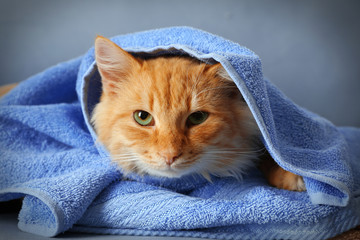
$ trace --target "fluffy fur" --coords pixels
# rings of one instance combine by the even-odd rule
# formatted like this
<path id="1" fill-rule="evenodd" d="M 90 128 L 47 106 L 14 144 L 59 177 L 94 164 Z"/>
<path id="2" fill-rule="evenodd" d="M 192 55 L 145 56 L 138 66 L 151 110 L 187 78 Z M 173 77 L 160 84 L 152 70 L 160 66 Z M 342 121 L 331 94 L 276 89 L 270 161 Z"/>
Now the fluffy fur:
<path id="1" fill-rule="evenodd" d="M 125 173 L 133 172 L 163 177 L 180 177 L 187 174 L 200 174 L 209 179 L 209 175 L 241 177 L 242 173 L 249 167 L 253 166 L 259 153 L 264 151 L 264 147 L 259 147 L 255 143 L 259 135 L 259 131 L 251 113 L 237 88 L 220 64 L 210 65 L 188 57 L 159 57 L 147 59 L 136 58 L 107 39 L 99 36 L 95 43 L 95 52 L 97 65 L 102 78 L 103 90 L 100 102 L 94 110 L 92 121 L 100 141 L 104 144 L 110 153 L 113 161 L 117 163 Z M 147 126 L 140 125 L 134 119 L 134 112 L 139 110 L 146 111 L 152 115 L 153 119 L 152 123 Z M 208 112 L 208 117 L 203 123 L 196 125 L 189 124 L 189 116 L 196 111 Z"/>

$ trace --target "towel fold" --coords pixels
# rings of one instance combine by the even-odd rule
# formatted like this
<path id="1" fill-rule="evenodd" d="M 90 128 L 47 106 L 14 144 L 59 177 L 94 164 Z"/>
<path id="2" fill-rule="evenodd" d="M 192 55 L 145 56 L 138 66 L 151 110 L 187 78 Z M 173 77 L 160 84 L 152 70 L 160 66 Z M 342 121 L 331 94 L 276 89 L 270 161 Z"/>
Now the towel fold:
<path id="1" fill-rule="evenodd" d="M 252 169 L 241 182 L 231 178 L 213 178 L 211 183 L 199 176 L 185 176 L 179 179 L 169 179 L 132 175 L 124 177 L 111 162 L 107 151 L 97 142 L 95 133 L 89 119 L 101 93 L 101 81 L 94 59 L 94 48 L 90 49 L 84 56 L 55 66 L 23 82 L 0 100 L 0 202 L 24 197 L 22 208 L 19 215 L 19 228 L 25 231 L 46 236 L 54 236 L 67 230 L 85 232 L 114 234 L 199 237 L 225 239 L 322 239 L 334 236 L 360 224 L 360 129 L 334 126 L 331 122 L 296 105 L 269 81 L 263 77 L 260 58 L 251 51 L 237 44 L 206 32 L 188 27 L 173 27 L 114 37 L 112 40 L 126 50 L 140 55 L 187 54 L 200 60 L 220 62 L 238 87 L 253 114 L 262 134 L 262 139 L 268 151 L 281 167 L 304 177 L 307 192 L 293 192 L 270 187 L 257 169 Z"/>

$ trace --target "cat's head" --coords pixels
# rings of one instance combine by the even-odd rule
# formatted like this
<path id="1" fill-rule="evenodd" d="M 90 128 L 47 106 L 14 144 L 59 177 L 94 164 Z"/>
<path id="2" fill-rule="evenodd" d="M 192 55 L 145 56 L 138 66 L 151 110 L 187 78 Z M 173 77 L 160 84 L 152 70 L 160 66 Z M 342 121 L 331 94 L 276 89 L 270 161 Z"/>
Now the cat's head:
<path id="1" fill-rule="evenodd" d="M 93 112 L 92 121 L 99 139 L 110 152 L 112 160 L 118 164 L 125 172 L 134 172 L 140 174 L 149 174 L 154 176 L 177 177 L 193 173 L 200 174 L 208 178 L 209 174 L 221 176 L 239 176 L 246 167 L 251 164 L 253 155 L 252 142 L 253 138 L 258 132 L 253 118 L 248 108 L 236 86 L 220 64 L 211 65 L 186 57 L 158 57 L 144 60 L 131 55 L 106 38 L 98 37 L 95 42 L 96 63 L 102 79 L 103 92 L 100 100 Z"/>

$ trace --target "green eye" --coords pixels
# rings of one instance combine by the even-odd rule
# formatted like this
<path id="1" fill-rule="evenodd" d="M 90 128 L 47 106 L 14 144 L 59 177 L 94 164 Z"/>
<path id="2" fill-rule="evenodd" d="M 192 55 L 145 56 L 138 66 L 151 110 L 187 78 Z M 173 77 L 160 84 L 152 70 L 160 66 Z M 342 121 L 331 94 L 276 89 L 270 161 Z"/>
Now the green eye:
<path id="1" fill-rule="evenodd" d="M 142 126 L 150 126 L 154 125 L 154 123 L 153 118 L 151 114 L 145 111 L 140 110 L 136 110 L 138 111 L 135 111 L 133 116 L 135 121 Z"/>
<path id="2" fill-rule="evenodd" d="M 192 113 L 188 118 L 188 124 L 193 125 L 198 125 L 202 123 L 207 119 L 209 114 L 206 112 L 199 111 Z"/>

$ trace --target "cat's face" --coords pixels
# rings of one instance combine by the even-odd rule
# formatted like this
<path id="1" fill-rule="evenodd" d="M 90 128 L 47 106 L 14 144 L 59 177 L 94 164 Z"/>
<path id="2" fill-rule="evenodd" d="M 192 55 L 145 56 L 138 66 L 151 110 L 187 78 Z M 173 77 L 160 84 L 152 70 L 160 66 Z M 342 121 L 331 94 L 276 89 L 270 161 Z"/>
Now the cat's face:
<path id="1" fill-rule="evenodd" d="M 135 58 L 105 38 L 98 37 L 95 44 L 97 66 L 102 77 L 103 91 L 100 102 L 95 108 L 92 118 L 99 139 L 109 151 L 112 159 L 126 172 L 133 172 L 168 177 L 179 177 L 186 174 L 195 173 L 201 174 L 206 177 L 210 174 L 225 176 L 238 176 L 251 161 L 251 138 L 257 133 L 255 124 L 251 114 L 235 85 L 226 74 L 220 64 L 210 65 L 189 58 L 167 57 L 161 57 L 145 60 Z"/>

